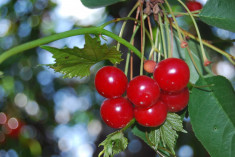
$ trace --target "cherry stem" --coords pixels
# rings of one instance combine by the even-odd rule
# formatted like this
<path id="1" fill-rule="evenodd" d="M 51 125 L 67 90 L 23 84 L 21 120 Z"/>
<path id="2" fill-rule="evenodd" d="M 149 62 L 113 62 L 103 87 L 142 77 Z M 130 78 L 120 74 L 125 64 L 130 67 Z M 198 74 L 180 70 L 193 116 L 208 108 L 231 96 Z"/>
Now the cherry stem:
<path id="1" fill-rule="evenodd" d="M 130 17 L 139 5 L 139 1 L 137 1 L 137 2 L 127 16 L 128 17 Z M 119 34 L 119 37 L 123 37 L 122 36 L 124 32 L 124 31 L 127 21 L 124 21 Z M 118 52 L 120 48 L 120 44 L 118 41 L 117 46 L 117 47 Z M 136 21 L 138 21 L 138 18 L 135 18 Z M 136 22 L 135 23 L 136 25 Z"/>
<path id="2" fill-rule="evenodd" d="M 125 68 L 125 74 L 127 77 L 129 66 L 130 58 L 131 52 L 127 53 Z M 139 24 L 138 26 L 134 26 L 133 31 L 133 33 L 131 37 L 130 43 L 134 44 L 134 38 L 139 28 Z M 132 77 L 133 73 L 132 71 L 130 75 L 131 76 L 130 80 L 131 80 L 133 76 Z"/>
<path id="3" fill-rule="evenodd" d="M 190 16 L 189 13 L 179 12 L 171 12 L 177 17 L 182 16 L 187 15 L 185 16 Z M 198 11 L 194 12 L 196 11 L 192 12 L 191 12 L 194 17 L 199 17 L 198 13 L 200 13 Z M 165 13 L 170 13 L 166 11 L 165 11 Z"/>
<path id="4" fill-rule="evenodd" d="M 173 29 L 171 21 L 170 23 L 171 37 L 171 42 L 170 40 L 171 48 L 170 52 L 171 52 L 169 57 L 173 57 L 173 49 L 174 45 L 173 44 L 174 40 L 173 36 L 174 34 L 173 33 Z"/>
<path id="5" fill-rule="evenodd" d="M 151 40 L 153 44 L 153 42 L 153 36 L 151 23 L 150 18 L 148 15 L 147 18 L 149 29 Z M 153 50 L 154 46 L 155 45 L 152 45 L 152 47 L 151 52 Z M 153 60 L 153 57 L 150 58 Z"/>
<path id="6" fill-rule="evenodd" d="M 144 57 L 145 43 L 145 27 L 143 13 L 143 4 L 141 4 L 140 11 L 141 26 L 141 54 L 142 52 L 141 57 L 140 71 L 140 75 L 143 75 L 143 71 Z"/>
<path id="7" fill-rule="evenodd" d="M 162 41 L 161 37 L 159 37 L 158 48 L 160 52 L 162 48 L 161 39 Z M 158 62 L 160 62 L 161 58 L 161 53 L 158 53 Z M 160 34 L 158 35 L 160 36 Z"/>
<path id="8" fill-rule="evenodd" d="M 164 57 L 166 60 L 167 56 L 166 47 L 165 39 L 165 37 L 164 33 L 165 35 L 164 31 L 162 21 L 160 14 L 158 14 L 159 24 L 160 25 L 161 39 L 163 46 Z"/>
<path id="9" fill-rule="evenodd" d="M 170 39 L 170 35 L 169 24 L 170 23 L 168 18 L 165 12 L 165 8 L 163 7 L 162 6 L 164 16 L 165 26 L 167 41 L 168 48 L 167 46 L 168 57 L 172 57 L 171 53 L 170 49 L 171 51 L 171 44 L 169 43 L 171 43 Z"/>
<path id="10" fill-rule="evenodd" d="M 145 29 L 145 32 L 147 36 L 149 39 L 149 41 L 151 45 L 151 49 L 150 54 L 154 52 L 152 51 L 155 51 L 159 53 L 161 52 L 156 48 L 154 42 L 153 44 L 153 39 L 151 39 L 151 36 L 147 29 Z M 149 60 L 151 60 L 150 56 L 149 55 Z M 144 20 L 145 18 L 147 16 L 144 16 Z"/>
<path id="11" fill-rule="evenodd" d="M 192 14 L 188 8 L 181 0 L 177 0 L 186 10 L 189 14 L 195 27 L 199 40 L 201 50 L 204 62 L 209 60 L 207 58 L 207 57 L 204 50 L 201 37 L 199 30 L 199 29 L 195 20 Z"/>
<path id="12" fill-rule="evenodd" d="M 125 127 L 120 130 L 120 132 L 124 132 L 129 128 L 135 123 L 135 119 L 133 118 Z"/>
<path id="13" fill-rule="evenodd" d="M 180 42 L 184 41 L 184 40 L 179 30 L 179 26 L 177 21 L 172 10 L 172 9 L 167 0 L 165 0 L 165 2 L 167 6 L 169 9 L 171 15 L 175 23 L 177 32 L 180 40 Z"/>
<path id="14" fill-rule="evenodd" d="M 141 21 L 136 20 L 135 18 L 129 17 L 125 17 L 123 18 L 116 18 L 101 25 L 100 27 L 103 28 L 112 23 L 115 23 L 121 21 L 125 21 L 128 22 L 126 21 L 131 20 L 139 23 Z"/>
<path id="15" fill-rule="evenodd" d="M 235 65 L 235 56 L 233 56 L 230 54 L 218 48 L 211 44 L 207 41 L 206 40 L 202 40 L 202 43 L 206 46 L 225 56 L 231 63 Z M 196 37 L 190 33 L 186 31 L 181 28 L 180 27 L 180 31 L 183 33 L 187 36 L 194 40 L 199 41 L 199 39 L 200 38 Z M 175 29 L 176 28 L 175 24 L 172 23 L 172 25 Z"/>
<path id="16" fill-rule="evenodd" d="M 191 51 L 188 46 L 186 48 L 187 50 L 191 60 L 199 75 L 202 76 L 202 74 L 199 69 L 192 55 Z"/>
<path id="17" fill-rule="evenodd" d="M 149 57 L 149 61 L 152 57 L 155 62 L 156 60 L 155 54 L 154 56 L 153 54 L 154 52 L 158 52 L 159 54 L 162 52 L 159 51 L 157 47 L 158 43 L 159 39 L 158 41 L 159 35 L 159 28 L 157 27 L 156 35 L 155 38 L 155 42 L 150 52 Z"/>

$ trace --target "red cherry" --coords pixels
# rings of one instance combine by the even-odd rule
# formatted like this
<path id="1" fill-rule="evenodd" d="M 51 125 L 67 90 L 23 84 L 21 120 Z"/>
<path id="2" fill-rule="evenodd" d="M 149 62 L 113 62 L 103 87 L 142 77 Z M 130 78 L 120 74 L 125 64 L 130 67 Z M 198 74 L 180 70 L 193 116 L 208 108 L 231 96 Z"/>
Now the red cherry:
<path id="1" fill-rule="evenodd" d="M 187 83 L 189 82 L 190 74 L 189 68 L 187 64 L 182 60 L 177 58 L 169 58 L 164 60 L 163 60 L 157 64 L 153 75 L 155 80 L 159 83 L 158 84 L 162 90 L 170 92 L 176 92 L 181 90 L 186 87 Z"/>
<path id="2" fill-rule="evenodd" d="M 107 98 L 111 98 L 120 97 L 125 91 L 127 87 L 128 81 L 128 80 L 125 74 L 119 69 L 115 67 L 111 66 L 105 66 L 98 71 L 95 78 L 95 86 L 98 92 L 103 96 Z"/>
<path id="3" fill-rule="evenodd" d="M 202 9 L 202 4 L 198 2 L 194 1 L 188 1 L 186 4 L 186 5 L 191 12 L 194 11 L 196 11 Z"/>
<path id="4" fill-rule="evenodd" d="M 144 70 L 149 73 L 153 73 L 155 68 L 157 64 L 155 61 L 151 60 L 148 60 L 144 62 Z"/>
<path id="5" fill-rule="evenodd" d="M 160 98 L 168 107 L 168 111 L 171 112 L 178 112 L 182 110 L 187 106 L 189 99 L 189 91 L 187 87 L 183 89 L 183 90 L 176 93 L 172 93 L 163 91 L 161 93 Z"/>
<path id="6" fill-rule="evenodd" d="M 142 75 L 143 76 L 138 76 L 129 82 L 127 89 L 127 96 L 130 101 L 137 107 L 148 107 L 154 104 L 158 101 L 160 94 L 160 89 L 156 81 L 149 77 Z"/>
<path id="7" fill-rule="evenodd" d="M 134 117 L 134 113 L 132 104 L 126 99 L 122 97 L 118 97 L 120 98 L 113 98 L 104 100 L 104 101 L 101 106 L 100 110 L 101 116 L 104 122 L 109 126 L 117 129 L 125 127 L 133 118 Z"/>
<path id="8" fill-rule="evenodd" d="M 167 106 L 162 101 L 158 101 L 157 103 L 152 106 L 148 108 L 135 108 L 134 111 L 134 115 L 137 122 L 141 125 L 148 127 L 156 127 L 162 125 L 165 120 L 167 116 Z"/>

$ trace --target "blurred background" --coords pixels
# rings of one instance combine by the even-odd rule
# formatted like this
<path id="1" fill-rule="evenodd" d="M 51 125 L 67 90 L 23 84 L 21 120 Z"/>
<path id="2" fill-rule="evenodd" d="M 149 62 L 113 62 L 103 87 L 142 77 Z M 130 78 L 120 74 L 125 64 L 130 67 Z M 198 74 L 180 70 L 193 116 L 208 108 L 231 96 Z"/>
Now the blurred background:
<path id="1" fill-rule="evenodd" d="M 103 149 L 97 146 L 104 140 L 107 135 L 115 130 L 108 127 L 102 122 L 99 113 L 99 108 L 104 98 L 97 93 L 94 87 L 94 77 L 97 70 L 104 65 L 110 63 L 104 62 L 99 63 L 92 67 L 91 72 L 91 76 L 83 78 L 64 79 L 60 73 L 56 73 L 44 65 L 54 63 L 52 56 L 49 52 L 39 48 L 36 48 L 12 57 L 0 65 L 0 157 L 89 157 L 96 156 Z M 105 8 L 93 9 L 89 9 L 83 6 L 80 0 L 0 0 L 0 53 L 22 43 L 43 37 L 77 28 L 92 26 L 97 26 L 114 18 L 126 16 L 136 1 L 134 0 L 116 4 Z M 184 118 L 185 129 L 190 133 L 186 134 L 180 134 L 176 148 L 177 156 L 182 157 L 208 157 L 208 154 L 200 143 L 195 137 L 191 128 L 189 118 Z M 219 47 L 235 56 L 235 43 L 231 41 L 235 38 L 235 34 L 224 30 L 208 26 L 199 21 L 199 25 L 204 39 L 211 40 Z M 155 152 L 129 131 L 126 135 L 130 141 L 127 150 L 116 157 L 140 157 L 147 156 L 156 157 Z M 235 68 L 223 57 L 216 54 L 213 65 L 213 71 L 228 78 L 235 85 Z M 80 35 L 56 41 L 48 45 L 59 48 L 68 47 L 78 47 L 82 48 L 84 45 L 84 36 Z M 185 18 L 179 18 L 180 25 L 185 29 L 193 32 L 191 20 Z M 107 25 L 106 29 L 118 34 L 121 26 L 121 23 Z M 124 37 L 129 41 L 132 30 L 133 23 L 129 22 L 126 28 Z M 101 41 L 113 45 L 117 44 L 111 39 L 107 37 L 107 41 Z M 124 52 L 123 57 L 128 50 L 122 46 L 120 51 Z M 177 4 L 173 9 L 183 11 Z M 120 63 L 120 68 L 123 68 L 125 61 Z M 205 4 L 206 0 L 201 0 L 201 4 Z M 134 62 L 138 63 L 139 61 L 136 57 Z M 137 67 L 135 71 L 140 71 Z M 138 37 L 136 41 L 138 44 Z"/>

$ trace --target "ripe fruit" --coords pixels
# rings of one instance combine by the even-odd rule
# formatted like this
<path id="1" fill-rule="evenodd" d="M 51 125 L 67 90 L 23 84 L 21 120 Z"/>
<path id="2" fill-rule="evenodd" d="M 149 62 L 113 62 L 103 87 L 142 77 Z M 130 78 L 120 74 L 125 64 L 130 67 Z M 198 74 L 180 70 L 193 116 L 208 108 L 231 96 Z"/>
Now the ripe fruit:
<path id="1" fill-rule="evenodd" d="M 169 58 L 164 60 L 163 60 L 157 64 L 153 75 L 158 84 L 162 90 L 170 92 L 176 92 L 181 90 L 186 87 L 190 77 L 190 73 L 188 65 L 182 60 L 177 58 Z"/>
<path id="2" fill-rule="evenodd" d="M 158 101 L 157 103 L 152 106 L 148 108 L 135 108 L 134 111 L 135 118 L 137 122 L 141 125 L 148 127 L 156 127 L 161 125 L 165 120 L 167 116 L 167 106 L 162 101 Z"/>
<path id="3" fill-rule="evenodd" d="M 148 107 L 156 103 L 159 98 L 160 94 L 160 89 L 156 81 L 149 77 L 142 75 L 143 76 L 138 76 L 131 80 L 128 85 L 127 90 L 127 96 L 130 101 L 137 107 Z"/>
<path id="4" fill-rule="evenodd" d="M 144 62 L 144 70 L 149 73 L 153 73 L 155 68 L 157 64 L 155 61 L 151 60 L 148 60 Z"/>
<path id="5" fill-rule="evenodd" d="M 127 87 L 128 80 L 125 74 L 119 69 L 115 67 L 111 66 L 105 66 L 98 71 L 95 78 L 95 86 L 98 92 L 103 96 L 107 98 L 111 98 L 120 97 L 125 91 Z"/>
<path id="6" fill-rule="evenodd" d="M 182 110 L 187 106 L 189 99 L 189 91 L 187 87 L 185 88 L 181 91 L 174 93 L 173 93 L 162 91 L 160 97 L 161 101 L 163 101 L 168 107 L 168 111 L 171 112 L 178 112 Z"/>
<path id="7" fill-rule="evenodd" d="M 109 126 L 117 129 L 125 127 L 133 118 L 134 114 L 133 107 L 131 103 L 126 99 L 122 97 L 118 97 L 120 98 L 113 98 L 104 100 L 104 101 L 101 106 L 100 111 L 101 116 L 104 122 Z"/>
<path id="8" fill-rule="evenodd" d="M 198 2 L 194 1 L 188 1 L 186 4 L 186 5 L 191 12 L 194 11 L 196 11 L 202 9 L 202 4 Z"/>

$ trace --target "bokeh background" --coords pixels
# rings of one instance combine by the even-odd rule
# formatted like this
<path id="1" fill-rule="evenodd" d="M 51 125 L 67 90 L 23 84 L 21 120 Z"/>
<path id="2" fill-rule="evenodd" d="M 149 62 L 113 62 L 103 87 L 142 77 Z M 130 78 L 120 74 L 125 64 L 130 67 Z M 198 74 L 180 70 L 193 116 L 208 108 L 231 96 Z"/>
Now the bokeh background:
<path id="1" fill-rule="evenodd" d="M 106 62 L 101 62 L 92 67 L 91 72 L 91 76 L 83 78 L 64 79 L 60 73 L 56 73 L 44 64 L 55 63 L 50 53 L 38 47 L 21 54 L 12 57 L 0 65 L 0 157 L 97 157 L 102 148 L 98 147 L 99 143 L 103 141 L 107 135 L 115 130 L 108 127 L 102 122 L 99 113 L 99 108 L 104 98 L 97 93 L 94 87 L 94 77 L 97 70 L 104 65 L 110 64 Z M 114 18 L 126 16 L 136 1 L 129 1 L 113 5 L 105 8 L 93 9 L 89 9 L 83 6 L 80 0 L 0 0 L 0 53 L 22 43 L 43 37 L 77 28 L 93 26 L 97 26 Z M 208 154 L 200 143 L 195 137 L 192 131 L 189 118 L 184 118 L 184 125 L 189 134 L 180 134 L 177 144 L 176 149 L 177 157 L 208 157 Z M 214 42 L 214 44 L 235 56 L 235 34 L 231 32 L 217 28 L 208 26 L 198 21 L 203 38 Z M 116 157 L 129 157 L 158 156 L 147 145 L 129 131 L 126 135 L 130 141 L 127 150 Z M 228 78 L 235 85 L 235 68 L 222 56 L 216 55 L 213 59 L 213 71 Z M 84 35 L 67 38 L 50 43 L 48 45 L 59 48 L 68 47 L 78 47 L 82 48 L 84 45 Z M 190 20 L 186 18 L 178 18 L 180 25 L 185 29 L 193 33 L 192 24 Z M 106 29 L 118 34 L 122 23 L 108 25 Z M 124 38 L 130 39 L 133 23 L 129 22 L 124 33 Z M 108 37 L 106 41 L 101 41 L 113 46 L 117 43 Z M 182 11 L 182 9 L 177 5 L 172 9 Z M 124 52 L 123 57 L 125 57 L 126 48 L 121 47 L 121 51 Z M 199 0 L 202 4 L 206 4 L 206 0 Z M 124 68 L 124 62 L 121 62 L 120 68 Z M 137 67 L 134 71 L 138 74 L 139 69 Z M 134 63 L 138 64 L 139 60 L 136 58 Z M 138 37 L 136 41 L 138 44 Z"/>

